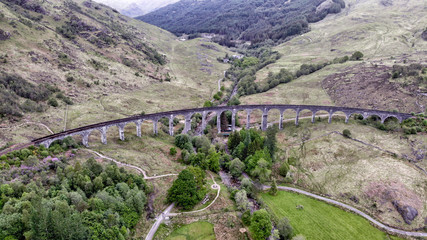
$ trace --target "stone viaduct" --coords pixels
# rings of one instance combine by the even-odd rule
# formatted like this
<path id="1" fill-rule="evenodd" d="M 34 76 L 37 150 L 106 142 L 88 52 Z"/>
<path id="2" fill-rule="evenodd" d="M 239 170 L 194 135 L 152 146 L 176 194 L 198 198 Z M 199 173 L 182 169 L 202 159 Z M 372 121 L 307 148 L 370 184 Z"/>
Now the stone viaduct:
<path id="1" fill-rule="evenodd" d="M 221 132 L 221 115 L 223 112 L 232 111 L 232 120 L 231 127 L 234 132 L 236 123 L 236 116 L 237 112 L 242 110 L 246 111 L 247 121 L 246 129 L 250 127 L 250 122 L 251 112 L 255 110 L 262 110 L 262 117 L 261 128 L 264 132 L 267 128 L 269 110 L 276 110 L 280 111 L 279 128 L 283 129 L 283 119 L 284 111 L 289 109 L 295 111 L 296 115 L 294 124 L 298 125 L 300 112 L 304 110 L 309 110 L 312 114 L 311 120 L 314 124 L 316 113 L 320 111 L 326 111 L 329 115 L 329 122 L 331 124 L 332 116 L 338 112 L 345 113 L 345 122 L 347 123 L 351 115 L 356 114 L 361 114 L 364 119 L 374 115 L 380 118 L 382 123 L 389 117 L 394 117 L 400 122 L 413 116 L 411 114 L 394 112 L 353 108 L 326 106 L 300 105 L 240 105 L 238 106 L 225 106 L 205 108 L 188 109 L 173 111 L 142 115 L 137 115 L 127 118 L 104 122 L 77 128 L 33 140 L 32 143 L 49 147 L 52 142 L 63 139 L 70 136 L 78 135 L 82 136 L 82 144 L 88 147 L 89 136 L 93 130 L 98 130 L 101 134 L 101 140 L 103 144 L 107 144 L 107 129 L 113 126 L 117 126 L 119 131 L 119 136 L 121 140 L 125 140 L 124 131 L 125 126 L 130 123 L 135 123 L 136 127 L 137 136 L 141 138 L 141 126 L 143 121 L 153 121 L 154 134 L 158 134 L 158 123 L 161 118 L 169 118 L 169 135 L 174 136 L 174 130 L 173 119 L 177 116 L 185 116 L 185 125 L 182 133 L 187 133 L 191 128 L 191 121 L 194 114 L 200 113 L 202 116 L 202 131 L 207 127 L 207 116 L 211 113 L 215 113 L 217 117 L 218 134 Z"/>

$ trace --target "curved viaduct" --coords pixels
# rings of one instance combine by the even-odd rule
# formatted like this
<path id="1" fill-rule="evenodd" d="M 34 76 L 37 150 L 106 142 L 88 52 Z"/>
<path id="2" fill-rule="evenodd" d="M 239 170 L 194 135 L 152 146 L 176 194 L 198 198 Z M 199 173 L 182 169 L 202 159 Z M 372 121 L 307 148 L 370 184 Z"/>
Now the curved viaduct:
<path id="1" fill-rule="evenodd" d="M 295 111 L 296 115 L 294 124 L 298 125 L 300 111 L 307 110 L 312 111 L 312 122 L 314 122 L 316 113 L 320 111 L 325 111 L 329 113 L 329 124 L 334 114 L 338 112 L 343 112 L 346 117 L 345 122 L 347 123 L 351 115 L 356 114 L 361 114 L 364 119 L 374 115 L 379 117 L 382 123 L 389 117 L 397 118 L 401 122 L 406 119 L 411 118 L 412 114 L 384 111 L 352 108 L 329 106 L 297 105 L 240 105 L 238 106 L 226 106 L 203 108 L 188 109 L 172 111 L 143 115 L 136 115 L 131 117 L 84 126 L 33 140 L 32 143 L 49 147 L 51 143 L 57 140 L 61 140 L 67 137 L 77 135 L 82 135 L 82 144 L 88 147 L 89 136 L 93 130 L 100 130 L 102 143 L 107 144 L 107 129 L 113 126 L 118 126 L 120 139 L 124 141 L 124 129 L 127 124 L 131 123 L 135 123 L 138 137 L 141 137 L 141 123 L 148 120 L 153 122 L 154 134 L 158 134 L 158 121 L 163 118 L 169 118 L 169 135 L 174 136 L 173 119 L 177 116 L 185 116 L 185 126 L 182 133 L 187 133 L 191 128 L 191 120 L 193 115 L 199 113 L 202 115 L 202 130 L 204 130 L 207 124 L 206 118 L 209 113 L 215 113 L 217 117 L 217 122 L 218 132 L 221 133 L 221 114 L 226 111 L 232 111 L 232 120 L 231 127 L 233 132 L 235 130 L 236 116 L 237 112 L 243 110 L 247 112 L 247 123 L 246 127 L 249 128 L 251 112 L 255 110 L 262 110 L 262 122 L 261 127 L 263 131 L 267 128 L 268 115 L 270 110 L 277 110 L 280 112 L 279 127 L 281 130 L 283 126 L 283 112 L 289 109 Z"/>

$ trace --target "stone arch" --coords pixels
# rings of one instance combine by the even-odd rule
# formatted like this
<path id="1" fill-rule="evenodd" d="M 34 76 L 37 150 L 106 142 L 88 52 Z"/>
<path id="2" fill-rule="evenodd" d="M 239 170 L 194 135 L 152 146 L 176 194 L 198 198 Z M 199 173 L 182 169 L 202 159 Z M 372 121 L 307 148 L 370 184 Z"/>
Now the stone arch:
<path id="1" fill-rule="evenodd" d="M 88 136 L 88 142 L 92 142 L 90 143 L 97 142 L 102 142 L 102 132 L 97 129 L 93 129 L 92 132 L 91 130 Z"/>
<path id="2" fill-rule="evenodd" d="M 234 112 L 234 121 L 233 121 L 233 117 L 231 120 L 231 130 L 234 131 L 237 129 L 242 128 L 247 128 L 247 124 L 246 126 L 247 120 L 247 112 L 245 109 L 239 108 L 233 108 L 231 109 L 232 115 Z M 234 124 L 233 126 L 233 122 L 234 122 Z"/>
<path id="3" fill-rule="evenodd" d="M 105 132 L 106 134 L 106 141 L 107 143 L 107 139 L 112 139 L 117 140 L 115 139 L 120 139 L 120 133 L 119 126 L 118 126 L 115 124 L 114 124 L 107 127 Z M 100 129 L 99 131 L 101 131 Z"/>
<path id="4" fill-rule="evenodd" d="M 352 117 L 356 120 L 362 120 L 363 118 L 363 113 L 361 112 L 356 111 L 354 112 L 349 113 L 349 118 L 353 118 Z"/>
<path id="5" fill-rule="evenodd" d="M 322 121 L 322 119 L 327 119 L 328 123 L 331 119 L 330 116 L 330 112 L 326 109 L 328 108 L 320 108 L 313 111 L 312 121 L 314 118 L 314 121 Z"/>
<path id="6" fill-rule="evenodd" d="M 262 128 L 262 121 L 264 113 L 263 109 L 257 108 L 253 108 L 251 109 L 250 110 L 249 127 L 249 128 L 253 128 L 260 129 Z"/>
<path id="7" fill-rule="evenodd" d="M 207 110 L 202 112 L 202 122 L 200 132 L 202 135 L 207 129 L 209 132 L 209 128 L 211 130 L 216 128 L 217 126 L 217 111 L 213 110 Z M 208 127 L 209 126 L 211 127 Z M 218 133 L 218 130 L 217 131 Z"/>
<path id="8" fill-rule="evenodd" d="M 351 114 L 344 112 L 346 111 L 341 110 L 337 110 L 332 113 L 332 120 L 337 121 L 335 120 L 340 120 L 344 119 L 345 123 L 347 123 L 349 119 L 350 115 Z"/>
<path id="9" fill-rule="evenodd" d="M 389 115 L 385 116 L 382 120 L 381 118 L 382 123 L 386 124 L 387 122 L 396 121 L 400 123 L 401 123 L 402 119 L 401 121 L 401 118 L 400 118 L 395 115 Z"/>
<path id="10" fill-rule="evenodd" d="M 281 123 L 283 119 L 282 116 L 281 112 L 279 108 L 272 108 L 268 110 L 267 123 L 267 127 L 274 126 L 274 125 L 278 126 L 279 129 L 283 128 L 282 127 Z"/>
<path id="11" fill-rule="evenodd" d="M 186 114 L 184 113 L 179 112 L 177 113 L 171 114 L 163 116 L 162 118 L 167 118 L 167 126 L 169 130 L 169 135 L 181 134 L 184 129 L 185 125 L 185 118 Z M 160 122 L 158 123 L 163 125 L 163 123 L 160 123 L 161 120 L 158 121 Z M 171 118 L 172 116 L 172 120 Z M 172 123 L 172 127 L 171 125 Z"/>
<path id="12" fill-rule="evenodd" d="M 202 124 L 203 118 L 203 112 L 198 111 L 194 112 L 193 112 L 186 115 L 186 122 L 189 115 L 189 120 L 188 125 L 189 123 L 189 131 L 196 131 L 198 127 Z"/>
<path id="13" fill-rule="evenodd" d="M 286 127 L 288 125 L 298 125 L 299 121 L 299 113 L 298 109 L 294 108 L 281 108 L 280 111 L 282 120 L 279 120 L 280 123 L 281 121 L 282 127 L 282 128 Z"/>
<path id="14" fill-rule="evenodd" d="M 124 124 L 124 133 L 128 134 L 132 134 L 131 135 L 135 133 L 136 136 L 141 137 L 141 130 L 142 120 L 139 124 L 139 128 L 138 126 L 138 122 L 136 121 L 130 121 L 122 124 L 123 126 Z"/>
<path id="15" fill-rule="evenodd" d="M 314 114 L 312 109 L 308 108 L 304 108 L 299 111 L 299 115 L 298 117 L 300 122 L 301 120 L 302 119 L 309 119 L 310 122 L 314 123 L 313 118 Z"/>
<path id="16" fill-rule="evenodd" d="M 366 120 L 371 119 L 375 121 L 379 121 L 382 122 L 382 120 L 384 117 L 380 115 L 382 114 L 373 113 L 369 113 L 368 111 L 368 113 L 364 115 L 364 119 Z"/>

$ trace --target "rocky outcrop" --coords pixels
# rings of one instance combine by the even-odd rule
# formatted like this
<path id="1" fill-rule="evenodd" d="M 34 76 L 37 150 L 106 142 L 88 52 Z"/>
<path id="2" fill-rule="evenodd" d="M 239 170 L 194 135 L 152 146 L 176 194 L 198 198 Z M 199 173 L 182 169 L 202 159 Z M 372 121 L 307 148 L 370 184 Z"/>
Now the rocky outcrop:
<path id="1" fill-rule="evenodd" d="M 414 207 L 407 205 L 405 205 L 400 202 L 395 200 L 395 201 L 392 202 L 393 205 L 402 217 L 407 224 L 410 225 L 414 219 L 418 216 L 418 212 Z"/>
<path id="2" fill-rule="evenodd" d="M 427 28 L 422 34 L 421 36 L 423 40 L 424 39 L 426 42 L 427 40 Z"/>
<path id="3" fill-rule="evenodd" d="M 3 41 L 9 39 L 11 36 L 12 35 L 8 32 L 1 29 L 0 30 L 0 41 Z"/>

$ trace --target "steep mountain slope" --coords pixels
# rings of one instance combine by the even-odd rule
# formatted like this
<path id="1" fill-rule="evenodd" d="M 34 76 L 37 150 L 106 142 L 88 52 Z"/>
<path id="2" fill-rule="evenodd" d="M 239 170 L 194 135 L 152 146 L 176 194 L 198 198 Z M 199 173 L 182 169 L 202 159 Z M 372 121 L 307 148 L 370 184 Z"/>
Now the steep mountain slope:
<path id="1" fill-rule="evenodd" d="M 427 54 L 427 41 L 421 37 L 427 23 L 427 18 L 424 13 L 427 8 L 426 2 L 412 0 L 408 1 L 398 0 L 389 1 L 371 0 L 349 0 L 345 2 L 348 7 L 341 13 L 334 15 L 330 15 L 320 22 L 311 25 L 311 31 L 274 48 L 285 56 L 257 73 L 257 81 L 264 81 L 270 71 L 277 72 L 283 68 L 294 72 L 303 64 L 315 64 L 333 60 L 338 57 L 349 56 L 355 51 L 360 51 L 364 54 L 363 61 L 352 61 L 342 64 L 334 64 L 309 75 L 301 77 L 288 84 L 282 84 L 270 91 L 242 98 L 242 103 L 295 103 L 337 105 L 356 107 L 377 108 L 387 110 L 397 110 L 405 112 L 422 112 L 426 110 L 427 102 L 425 91 L 421 86 L 426 75 L 416 84 L 409 78 L 399 78 L 395 80 L 391 77 L 393 65 L 408 65 L 413 63 L 426 64 Z"/>
<path id="2" fill-rule="evenodd" d="M 225 55 L 227 51 L 221 46 L 198 39 L 184 42 L 178 41 L 175 36 L 161 29 L 121 15 L 111 8 L 89 1 L 70 1 L 66 0 L 40 3 L 36 1 L 20 2 L 2 0 L 0 4 L 0 63 L 1 79 L 10 79 L 10 75 L 27 83 L 34 89 L 50 86 L 54 90 L 41 100 L 21 94 L 16 98 L 16 87 L 6 86 L 6 90 L 0 87 L 2 100 L 0 110 L 5 106 L 11 107 L 23 115 L 22 119 L 6 112 L 1 118 L 0 147 L 9 142 L 14 143 L 25 142 L 36 137 L 49 134 L 40 122 L 57 132 L 64 129 L 140 113 L 200 106 L 217 91 L 217 83 L 227 66 L 216 61 L 217 57 Z M 15 99 L 12 105 L 2 99 Z"/>
<path id="3" fill-rule="evenodd" d="M 150 0 L 94 0 L 97 2 L 102 3 L 116 9 L 121 13 L 127 16 L 132 17 L 140 16 L 156 10 L 163 7 L 176 2 L 180 0 L 154 0 L 156 1 Z"/>
<path id="4" fill-rule="evenodd" d="M 308 30 L 308 23 L 318 21 L 322 19 L 329 13 L 336 13 L 346 6 L 342 0 L 307 0 L 283 1 L 269 0 L 265 1 L 251 0 L 238 0 L 234 1 L 222 0 L 209 0 L 205 1 L 189 0 L 182 0 L 179 2 L 165 7 L 156 11 L 137 18 L 141 20 L 163 28 L 176 34 L 207 33 L 212 33 L 226 35 L 225 44 L 230 45 L 230 40 L 239 40 L 255 42 L 261 42 L 267 39 L 271 39 L 275 41 L 283 40 L 290 36 L 304 32 Z"/>

